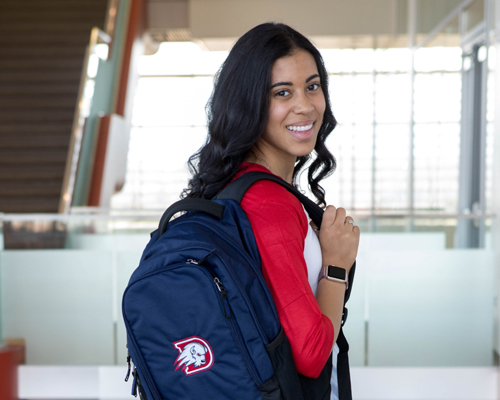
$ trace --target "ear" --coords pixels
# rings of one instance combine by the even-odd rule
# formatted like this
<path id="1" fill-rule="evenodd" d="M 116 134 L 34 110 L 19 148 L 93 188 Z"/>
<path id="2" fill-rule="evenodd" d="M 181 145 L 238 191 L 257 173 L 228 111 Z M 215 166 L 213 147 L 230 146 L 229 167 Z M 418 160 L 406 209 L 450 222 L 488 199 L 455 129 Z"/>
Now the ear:
<path id="1" fill-rule="evenodd" d="M 190 350 L 190 352 L 193 356 L 196 352 L 196 350 L 194 345 L 193 345 Z"/>

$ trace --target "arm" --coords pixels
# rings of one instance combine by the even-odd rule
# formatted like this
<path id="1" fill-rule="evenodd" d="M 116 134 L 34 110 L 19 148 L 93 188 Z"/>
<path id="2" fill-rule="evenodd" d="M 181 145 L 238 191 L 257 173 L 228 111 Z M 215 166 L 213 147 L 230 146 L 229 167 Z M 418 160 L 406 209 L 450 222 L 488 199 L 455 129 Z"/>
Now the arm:
<path id="1" fill-rule="evenodd" d="M 245 196 L 241 204 L 251 222 L 261 257 L 264 276 L 270 289 L 278 311 L 280 321 L 290 342 L 297 369 L 301 374 L 311 377 L 317 377 L 328 359 L 333 345 L 334 330 L 330 319 L 323 314 L 311 290 L 307 276 L 307 268 L 304 258 L 304 241 L 308 227 L 308 220 L 299 201 L 284 189 L 271 182 L 259 182 L 252 186 Z"/>
<path id="2" fill-rule="evenodd" d="M 323 268 L 329 265 L 334 265 L 346 269 L 348 274 L 356 257 L 359 244 L 360 231 L 358 227 L 347 222 L 352 217 L 346 217 L 346 213 L 345 209 L 328 206 L 323 216 L 322 226 L 319 234 L 319 238 L 322 251 Z M 317 300 L 322 312 L 332 321 L 334 327 L 335 335 L 334 342 L 336 342 L 338 333 L 340 329 L 344 302 L 345 288 L 344 283 L 323 279 L 318 283 Z"/>

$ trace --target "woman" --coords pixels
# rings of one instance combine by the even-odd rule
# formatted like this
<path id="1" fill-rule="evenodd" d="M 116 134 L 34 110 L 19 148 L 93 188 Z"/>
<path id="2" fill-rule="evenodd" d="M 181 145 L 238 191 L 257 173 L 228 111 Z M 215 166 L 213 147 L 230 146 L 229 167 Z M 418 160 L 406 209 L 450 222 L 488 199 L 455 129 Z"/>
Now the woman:
<path id="1" fill-rule="evenodd" d="M 325 206 L 324 190 L 318 183 L 335 169 L 335 159 L 325 146 L 325 140 L 336 124 L 330 107 L 327 87 L 328 77 L 319 52 L 305 37 L 286 25 L 267 23 L 253 28 L 238 40 L 217 75 L 212 96 L 207 109 L 209 121 L 207 143 L 188 160 L 193 176 L 183 197 L 213 198 L 228 182 L 244 173 L 252 171 L 263 171 L 277 175 L 292 185 L 296 185 L 297 176 L 308 160 L 312 159 L 308 172 L 309 185 L 319 204 Z M 340 327 L 346 283 L 336 280 L 318 279 L 323 268 L 331 265 L 349 272 L 357 253 L 360 232 L 343 208 L 326 207 L 321 229 L 315 233 L 300 202 L 284 188 L 270 181 L 259 181 L 248 190 L 241 204 L 251 223 L 261 256 L 263 272 L 274 299 L 282 326 L 290 342 L 297 370 L 306 377 L 315 378 L 321 373 L 332 352 Z M 335 364 L 332 374 L 332 399 L 338 398 Z"/>

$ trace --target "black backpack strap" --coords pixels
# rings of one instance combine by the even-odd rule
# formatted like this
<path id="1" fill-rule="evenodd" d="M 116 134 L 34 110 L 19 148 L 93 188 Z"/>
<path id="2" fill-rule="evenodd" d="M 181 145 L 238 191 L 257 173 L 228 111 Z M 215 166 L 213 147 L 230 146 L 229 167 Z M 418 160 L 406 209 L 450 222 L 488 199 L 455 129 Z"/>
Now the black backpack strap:
<path id="1" fill-rule="evenodd" d="M 337 340 L 337 344 L 339 348 L 339 353 L 337 357 L 337 374 L 338 386 L 339 400 L 352 400 L 352 396 L 350 376 L 350 371 L 348 355 L 349 346 L 341 327 Z"/>
<path id="2" fill-rule="evenodd" d="M 193 210 L 205 212 L 221 220 L 225 207 L 222 205 L 207 199 L 197 198 L 188 198 L 176 202 L 169 207 L 164 213 L 160 220 L 158 230 L 158 238 L 166 231 L 168 223 L 174 214 L 183 211 L 191 211 Z"/>
<path id="3" fill-rule="evenodd" d="M 233 181 L 214 197 L 214 199 L 232 199 L 239 203 L 240 203 L 248 189 L 256 182 L 262 180 L 269 180 L 277 183 L 284 187 L 291 193 L 296 196 L 303 205 L 309 216 L 320 229 L 324 211 L 315 203 L 291 185 L 282 179 L 274 175 L 260 171 L 253 171 L 251 172 L 245 173 L 235 180 Z M 356 262 L 351 269 L 348 277 L 349 281 L 349 286 L 345 296 L 345 303 L 349 299 L 352 287 L 355 271 Z M 346 312 L 344 316 L 348 316 Z M 345 318 L 343 318 L 343 322 L 345 322 Z"/>
<path id="4" fill-rule="evenodd" d="M 282 179 L 274 175 L 265 172 L 257 171 L 254 171 L 245 173 L 225 187 L 214 199 L 232 199 L 239 203 L 240 203 L 248 189 L 256 182 L 262 180 L 270 180 L 279 184 L 296 196 L 303 205 L 313 222 L 320 228 L 322 219 L 323 211 L 319 206 L 291 185 Z"/>

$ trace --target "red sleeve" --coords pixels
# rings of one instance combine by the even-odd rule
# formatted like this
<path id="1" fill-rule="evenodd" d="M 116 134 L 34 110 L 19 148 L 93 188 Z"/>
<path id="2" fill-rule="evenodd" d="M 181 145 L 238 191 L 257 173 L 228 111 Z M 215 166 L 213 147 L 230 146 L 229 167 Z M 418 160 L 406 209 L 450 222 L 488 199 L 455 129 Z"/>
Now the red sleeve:
<path id="1" fill-rule="evenodd" d="M 299 373 L 312 378 L 318 377 L 332 351 L 334 334 L 332 322 L 322 314 L 308 281 L 307 268 L 304 257 L 304 242 L 308 228 L 308 220 L 300 202 L 284 188 L 270 181 L 259 181 L 246 192 L 241 204 L 251 223 L 262 260 L 263 273 L 273 296 L 281 323 L 290 342 L 296 366 Z"/>

